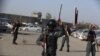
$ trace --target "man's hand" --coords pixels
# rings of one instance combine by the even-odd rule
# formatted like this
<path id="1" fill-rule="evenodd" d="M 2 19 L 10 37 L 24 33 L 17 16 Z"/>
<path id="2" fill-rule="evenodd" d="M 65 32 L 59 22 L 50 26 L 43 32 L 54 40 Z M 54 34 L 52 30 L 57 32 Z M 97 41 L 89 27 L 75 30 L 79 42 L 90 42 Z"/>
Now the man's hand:
<path id="1" fill-rule="evenodd" d="M 11 35 L 12 34 L 15 32 L 11 31 Z"/>
<path id="2" fill-rule="evenodd" d="M 97 42 L 97 39 L 96 42 L 97 51 L 99 51 L 99 46 Z"/>
<path id="3" fill-rule="evenodd" d="M 91 43 L 94 44 L 96 44 L 96 42 Z"/>
<path id="4" fill-rule="evenodd" d="M 97 51 L 99 51 L 99 47 L 97 43 L 98 42 L 93 42 L 92 44 L 94 45 L 95 44 L 97 48 Z"/>
<path id="5" fill-rule="evenodd" d="M 43 42 L 42 41 L 41 46 L 44 48 L 45 43 Z"/>

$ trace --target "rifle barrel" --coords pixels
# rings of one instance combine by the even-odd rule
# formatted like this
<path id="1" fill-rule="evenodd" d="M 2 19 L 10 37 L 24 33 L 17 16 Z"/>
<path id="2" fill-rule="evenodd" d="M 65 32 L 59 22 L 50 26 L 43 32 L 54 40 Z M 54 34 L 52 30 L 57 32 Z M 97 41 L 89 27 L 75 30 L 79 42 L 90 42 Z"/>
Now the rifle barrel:
<path id="1" fill-rule="evenodd" d="M 62 5 L 61 3 L 59 15 L 59 20 L 60 18 L 62 9 Z"/>

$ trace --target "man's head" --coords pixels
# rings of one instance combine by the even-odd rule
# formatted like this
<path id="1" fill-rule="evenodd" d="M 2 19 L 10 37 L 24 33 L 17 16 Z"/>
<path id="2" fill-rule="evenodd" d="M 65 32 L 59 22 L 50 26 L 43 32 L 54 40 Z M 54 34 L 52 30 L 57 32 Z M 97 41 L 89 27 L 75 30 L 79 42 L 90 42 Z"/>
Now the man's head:
<path id="1" fill-rule="evenodd" d="M 57 20 L 52 19 L 48 21 L 47 26 L 48 28 L 54 30 L 52 29 L 56 28 L 56 24 L 57 26 L 56 21 Z"/>
<path id="2" fill-rule="evenodd" d="M 64 30 L 66 31 L 68 27 L 67 24 L 63 23 L 62 25 Z"/>
<path id="3" fill-rule="evenodd" d="M 90 27 L 93 31 L 95 29 L 95 25 L 93 24 L 91 24 Z"/>
<path id="4" fill-rule="evenodd" d="M 57 22 L 60 27 L 62 24 L 61 18 L 60 20 L 59 18 Z"/>

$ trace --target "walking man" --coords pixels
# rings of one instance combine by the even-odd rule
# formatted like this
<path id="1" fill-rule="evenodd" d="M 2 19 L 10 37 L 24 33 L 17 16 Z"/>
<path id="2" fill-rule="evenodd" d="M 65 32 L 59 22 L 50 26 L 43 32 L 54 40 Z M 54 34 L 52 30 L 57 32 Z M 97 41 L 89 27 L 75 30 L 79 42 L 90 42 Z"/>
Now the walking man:
<path id="1" fill-rule="evenodd" d="M 13 44 L 17 45 L 16 39 L 17 41 L 18 32 L 19 28 L 21 25 L 18 19 L 17 22 L 16 20 L 13 26 L 12 32 L 14 37 L 13 38 Z"/>
<path id="2" fill-rule="evenodd" d="M 91 27 L 88 33 L 88 38 L 87 39 L 88 41 L 86 51 L 86 56 L 90 56 L 90 52 L 92 55 L 93 56 L 95 56 L 96 51 L 95 47 L 96 41 L 96 35 L 94 29 L 95 28 L 92 24 Z"/>
<path id="3" fill-rule="evenodd" d="M 67 48 L 67 52 L 69 52 L 69 46 L 70 48 L 69 41 L 69 37 L 71 33 L 71 32 L 70 28 L 66 25 L 64 25 L 65 29 L 64 27 L 64 33 L 65 35 L 62 39 L 62 44 L 60 49 L 58 50 L 61 51 L 62 51 L 65 43 L 66 41 Z"/>

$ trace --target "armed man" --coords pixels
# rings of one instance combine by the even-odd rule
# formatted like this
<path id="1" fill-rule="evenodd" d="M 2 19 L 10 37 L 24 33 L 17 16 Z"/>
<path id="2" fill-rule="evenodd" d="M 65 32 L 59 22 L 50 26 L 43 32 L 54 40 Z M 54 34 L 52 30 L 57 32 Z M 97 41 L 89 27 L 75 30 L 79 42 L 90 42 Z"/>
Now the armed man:
<path id="1" fill-rule="evenodd" d="M 59 50 L 60 51 L 62 51 L 65 43 L 66 43 L 67 47 L 67 52 L 69 52 L 69 47 L 70 47 L 69 43 L 69 39 L 71 32 L 70 27 L 69 29 L 68 25 L 63 24 L 63 27 L 61 28 L 65 28 L 64 31 L 63 31 L 65 36 L 62 38 L 62 44 Z"/>
<path id="2" fill-rule="evenodd" d="M 63 33 L 62 29 L 58 29 L 57 26 L 57 22 L 53 19 L 49 20 L 49 22 L 47 24 L 47 28 L 39 37 L 36 42 L 37 44 L 43 47 L 42 56 L 56 56 L 57 46 L 57 41 L 59 37 L 63 35 Z"/>
<path id="3" fill-rule="evenodd" d="M 67 52 L 69 52 L 69 37 L 71 33 L 71 31 L 68 25 L 64 24 L 61 20 L 62 19 L 58 19 L 57 24 L 58 28 L 63 30 L 62 31 L 63 36 L 61 37 L 63 37 L 62 40 L 62 44 L 59 50 L 60 51 L 62 51 L 65 43 L 66 41 L 67 48 Z"/>

